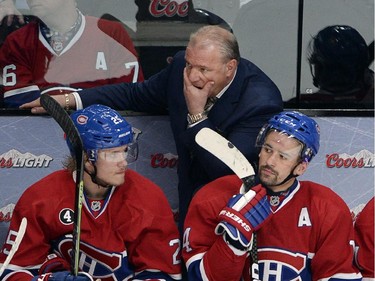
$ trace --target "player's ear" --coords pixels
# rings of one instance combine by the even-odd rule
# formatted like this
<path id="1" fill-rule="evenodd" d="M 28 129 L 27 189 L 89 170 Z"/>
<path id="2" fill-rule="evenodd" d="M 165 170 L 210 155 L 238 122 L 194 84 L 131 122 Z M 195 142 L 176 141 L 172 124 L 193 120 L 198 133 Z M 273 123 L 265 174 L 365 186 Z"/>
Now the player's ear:
<path id="1" fill-rule="evenodd" d="M 306 172 L 308 166 L 308 162 L 302 162 L 295 168 L 294 173 L 295 174 L 299 176 L 300 176 L 305 173 L 305 170 Z"/>
<path id="2" fill-rule="evenodd" d="M 95 169 L 93 164 L 88 158 L 85 153 L 84 168 L 85 170 L 89 172 L 95 171 L 93 170 Z"/>

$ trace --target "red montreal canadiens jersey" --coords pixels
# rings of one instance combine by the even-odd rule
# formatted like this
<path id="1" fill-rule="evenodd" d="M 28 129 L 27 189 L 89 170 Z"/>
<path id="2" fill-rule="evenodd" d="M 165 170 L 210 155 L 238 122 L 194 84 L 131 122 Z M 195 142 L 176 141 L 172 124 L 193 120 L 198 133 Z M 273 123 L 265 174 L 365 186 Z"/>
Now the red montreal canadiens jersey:
<path id="1" fill-rule="evenodd" d="M 125 174 L 125 183 L 120 186 L 113 188 L 101 207 L 96 204 L 89 206 L 89 200 L 83 203 L 80 251 L 80 269 L 103 281 L 122 280 L 175 280 L 180 280 L 180 248 L 179 235 L 170 206 L 162 190 L 149 180 L 131 170 L 127 170 Z M 75 185 L 71 173 L 65 170 L 61 170 L 53 173 L 30 187 L 24 192 L 16 205 L 10 225 L 10 229 L 6 241 L 0 254 L 0 263 L 4 262 L 15 238 L 22 218 L 26 217 L 28 222 L 25 235 L 17 251 L 11 261 L 1 280 L 14 281 L 20 281 L 31 280 L 30 270 L 35 276 L 37 271 L 50 252 L 51 244 L 58 255 L 64 257 L 70 262 L 69 254 L 72 247 L 73 213 L 74 207 Z"/>
<path id="2" fill-rule="evenodd" d="M 260 280 L 361 280 L 361 276 L 353 266 L 353 246 L 354 234 L 350 212 L 347 206 L 341 198 L 328 188 L 318 184 L 302 180 L 297 186 L 283 201 L 273 214 L 271 218 L 257 233 L 257 239 Z M 218 217 L 219 212 L 224 208 L 232 196 L 239 193 L 242 182 L 237 176 L 231 175 L 220 178 L 210 183 L 197 192 L 191 203 L 184 225 L 185 229 L 183 241 L 183 257 L 188 269 L 189 277 L 193 280 L 237 281 L 241 280 L 250 281 L 251 277 L 249 271 L 250 258 L 248 254 L 240 255 L 235 255 L 222 238 L 214 233 L 215 228 L 219 222 Z"/>
<path id="3" fill-rule="evenodd" d="M 375 276 L 374 275 L 374 196 L 366 205 L 363 209 L 359 214 L 355 222 L 355 231 L 356 253 L 356 262 L 358 265 L 365 280 L 374 280 Z M 365 279 L 367 278 L 373 278 L 371 279 Z"/>
<path id="4" fill-rule="evenodd" d="M 7 37 L 0 51 L 0 68 L 3 75 L 4 93 L 4 103 L 6 107 L 17 107 L 26 102 L 34 100 L 40 95 L 40 91 L 47 87 L 61 85 L 84 89 L 96 86 L 121 82 L 130 82 L 143 81 L 143 74 L 140 67 L 135 49 L 131 40 L 123 26 L 119 23 L 83 15 L 80 28 L 61 53 L 57 54 L 43 36 L 37 22 L 32 22 L 12 33 Z"/>

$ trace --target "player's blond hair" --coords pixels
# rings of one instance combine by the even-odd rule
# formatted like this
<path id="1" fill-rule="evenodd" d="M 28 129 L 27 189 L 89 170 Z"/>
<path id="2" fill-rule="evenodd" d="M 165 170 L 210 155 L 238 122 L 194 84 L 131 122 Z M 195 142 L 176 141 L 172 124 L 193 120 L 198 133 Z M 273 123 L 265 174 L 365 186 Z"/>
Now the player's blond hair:
<path id="1" fill-rule="evenodd" d="M 75 171 L 77 166 L 76 161 L 72 156 L 69 156 L 65 157 L 65 158 L 62 163 L 63 164 L 63 168 L 66 169 L 71 172 Z"/>
<path id="2" fill-rule="evenodd" d="M 69 155 L 70 156 L 66 156 L 62 163 L 63 164 L 63 168 L 71 172 L 75 171 L 77 169 L 77 165 L 76 161 L 73 157 Z M 88 159 L 86 155 L 86 153 L 84 153 L 84 160 L 85 162 L 89 160 Z"/>

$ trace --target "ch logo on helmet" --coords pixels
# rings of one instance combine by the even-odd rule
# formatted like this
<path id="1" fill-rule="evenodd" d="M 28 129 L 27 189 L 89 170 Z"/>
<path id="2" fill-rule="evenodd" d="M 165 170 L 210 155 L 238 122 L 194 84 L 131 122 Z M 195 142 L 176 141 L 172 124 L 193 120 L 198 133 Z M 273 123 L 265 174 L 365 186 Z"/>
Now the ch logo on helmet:
<path id="1" fill-rule="evenodd" d="M 77 123 L 83 125 L 87 123 L 88 117 L 85 115 L 79 115 L 77 118 Z"/>

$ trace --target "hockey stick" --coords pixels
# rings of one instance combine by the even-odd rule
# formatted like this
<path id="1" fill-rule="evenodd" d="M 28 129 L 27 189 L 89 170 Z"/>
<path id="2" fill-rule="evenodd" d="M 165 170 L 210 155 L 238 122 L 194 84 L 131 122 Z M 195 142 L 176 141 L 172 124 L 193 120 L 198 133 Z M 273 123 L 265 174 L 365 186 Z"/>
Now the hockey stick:
<path id="1" fill-rule="evenodd" d="M 215 156 L 228 166 L 242 181 L 245 187 L 246 192 L 247 191 L 254 186 L 254 178 L 255 174 L 254 170 L 252 166 L 242 153 L 229 141 L 216 132 L 211 129 L 207 128 L 202 128 L 197 134 L 195 138 L 197 144 Z"/>
<path id="2" fill-rule="evenodd" d="M 8 266 L 15 253 L 16 253 L 23 238 L 26 230 L 27 224 L 27 219 L 24 217 L 23 217 L 15 240 L 10 250 L 6 259 L 2 265 L 0 269 L 0 276 L 2 275 L 4 271 Z"/>
<path id="3" fill-rule="evenodd" d="M 245 194 L 233 207 L 241 208 L 250 201 L 248 196 L 252 197 L 251 190 L 255 183 L 255 173 L 253 168 L 249 161 L 246 158 L 232 143 L 216 132 L 209 128 L 203 128 L 196 134 L 195 140 L 200 146 L 215 156 L 228 166 L 242 181 L 245 188 Z M 252 272 L 253 280 L 258 280 L 259 278 L 258 262 L 256 238 L 256 234 L 254 231 L 253 236 L 253 245 L 250 253 L 253 259 Z"/>
<path id="4" fill-rule="evenodd" d="M 47 94 L 43 94 L 40 99 L 41 104 L 46 111 L 60 126 L 70 141 L 76 162 L 76 186 L 75 201 L 74 214 L 73 237 L 72 262 L 72 275 L 78 276 L 79 266 L 80 234 L 81 234 L 81 221 L 83 197 L 83 145 L 78 131 L 70 117 L 63 107 L 53 98 Z"/>

